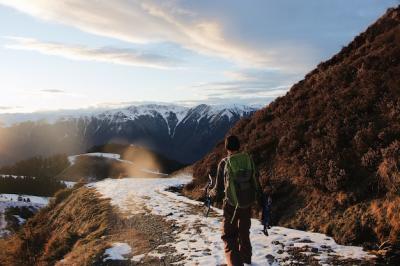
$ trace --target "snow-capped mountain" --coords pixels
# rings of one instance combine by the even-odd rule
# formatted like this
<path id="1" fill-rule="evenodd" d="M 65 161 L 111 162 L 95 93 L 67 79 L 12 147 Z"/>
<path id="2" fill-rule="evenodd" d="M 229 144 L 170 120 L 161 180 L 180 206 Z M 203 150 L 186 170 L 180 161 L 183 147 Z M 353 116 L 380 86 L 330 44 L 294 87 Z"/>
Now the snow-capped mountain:
<path id="1" fill-rule="evenodd" d="M 107 110 L 88 110 L 66 111 L 26 114 L 6 114 L 0 115 L 0 120 L 3 124 L 2 132 L 5 132 L 6 142 L 9 146 L 0 157 L 0 163 L 12 162 L 18 159 L 30 157 L 34 155 L 46 155 L 58 153 L 74 154 L 84 152 L 90 147 L 111 142 L 122 143 L 130 143 L 144 146 L 162 154 L 167 157 L 185 163 L 190 163 L 200 158 L 215 145 L 240 118 L 250 116 L 257 108 L 241 105 L 207 105 L 203 104 L 193 107 L 189 107 L 174 105 L 148 104 Z"/>

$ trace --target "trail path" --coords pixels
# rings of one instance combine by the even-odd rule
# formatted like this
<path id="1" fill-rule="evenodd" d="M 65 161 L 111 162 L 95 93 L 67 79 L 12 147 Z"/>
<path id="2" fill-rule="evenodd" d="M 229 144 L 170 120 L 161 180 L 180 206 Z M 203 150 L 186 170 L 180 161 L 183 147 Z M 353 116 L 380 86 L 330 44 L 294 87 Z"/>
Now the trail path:
<path id="1" fill-rule="evenodd" d="M 190 175 L 171 178 L 141 178 L 109 179 L 88 185 L 99 191 L 103 196 L 111 199 L 111 204 L 117 206 L 121 212 L 127 216 L 148 215 L 148 213 L 162 217 L 167 222 L 174 225 L 172 236 L 175 240 L 165 245 L 165 250 L 174 250 L 181 259 L 177 264 L 192 265 L 223 265 L 225 261 L 224 257 L 223 244 L 220 238 L 220 232 L 221 210 L 214 208 L 208 218 L 202 216 L 202 203 L 195 201 L 165 190 L 169 187 L 181 185 L 191 181 Z M 322 234 L 289 229 L 282 227 L 272 227 L 268 238 L 261 233 L 262 227 L 257 219 L 252 219 L 251 238 L 253 249 L 253 265 L 295 265 L 303 263 L 310 265 L 346 265 L 366 263 L 373 258 L 359 247 L 337 245 L 333 239 Z M 162 254 L 163 246 L 157 250 L 153 250 L 151 254 L 135 254 L 134 250 L 128 255 L 124 254 L 124 258 L 139 262 L 145 256 L 155 256 L 161 258 L 169 254 Z"/>

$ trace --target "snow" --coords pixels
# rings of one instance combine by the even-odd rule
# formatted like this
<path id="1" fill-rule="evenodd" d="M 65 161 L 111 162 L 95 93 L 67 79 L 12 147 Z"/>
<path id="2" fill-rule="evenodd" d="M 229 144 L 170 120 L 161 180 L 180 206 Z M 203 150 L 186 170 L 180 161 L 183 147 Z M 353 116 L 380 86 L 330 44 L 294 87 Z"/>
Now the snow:
<path id="1" fill-rule="evenodd" d="M 120 160 L 121 156 L 120 154 L 108 153 L 102 153 L 96 152 L 98 153 L 88 153 L 76 155 L 68 156 L 68 159 L 71 165 L 74 164 L 75 164 L 77 158 L 83 156 L 88 156 L 105 158 L 119 161 L 120 162 L 131 164 L 133 164 L 133 162 L 126 160 L 121 159 Z"/>
<path id="2" fill-rule="evenodd" d="M 68 159 L 71 165 L 75 164 L 76 160 L 76 158 L 83 156 L 89 156 L 106 158 L 116 160 L 120 162 L 129 164 L 133 165 L 136 164 L 130 161 L 120 159 L 121 156 L 119 154 L 109 153 L 87 153 L 85 154 L 84 154 L 69 156 Z M 153 170 L 144 168 L 141 168 L 140 171 L 147 173 L 163 176 L 167 176 L 169 174 L 162 173 L 157 170 Z M 71 186 L 71 187 L 76 183 L 72 182 L 69 182 L 63 181 L 67 186 L 67 187 Z M 72 184 L 67 184 L 67 183 L 71 183 Z"/>
<path id="3" fill-rule="evenodd" d="M 4 214 L 6 209 L 10 207 L 31 207 L 37 209 L 45 207 L 49 203 L 49 198 L 45 197 L 41 197 L 29 195 L 6 194 L 0 194 L 0 238 L 10 233 L 5 229 L 7 225 Z M 29 199 L 31 202 L 18 201 L 18 197 L 22 197 L 22 199 Z M 20 223 L 26 222 L 20 216 L 16 217 Z"/>
<path id="4" fill-rule="evenodd" d="M 164 216 L 166 220 L 171 220 L 183 230 L 176 231 L 176 242 L 168 244 L 176 249 L 178 254 L 183 254 L 185 258 L 179 262 L 188 265 L 216 265 L 225 263 L 223 244 L 221 238 L 220 226 L 222 211 L 218 209 L 212 208 L 218 216 L 205 218 L 200 211 L 193 212 L 193 208 L 201 209 L 203 204 L 165 190 L 171 186 L 181 185 L 191 181 L 191 176 L 179 176 L 172 178 L 141 178 L 107 179 L 90 185 L 95 188 L 105 197 L 110 198 L 112 204 L 120 208 L 127 216 L 144 213 L 149 209 L 152 214 Z M 282 265 L 290 262 L 290 254 L 287 252 L 290 246 L 302 247 L 306 246 L 316 248 L 321 252 L 314 257 L 322 263 L 332 254 L 343 258 L 364 259 L 372 258 L 372 256 L 365 252 L 359 247 L 338 245 L 333 239 L 323 234 L 295 230 L 282 227 L 271 227 L 270 236 L 266 237 L 262 232 L 262 227 L 259 221 L 252 219 L 251 240 L 253 247 L 253 265 Z M 151 255 L 161 257 L 165 255 L 153 251 Z M 272 255 L 273 259 L 268 262 L 266 255 Z M 198 231 L 195 227 L 201 228 Z"/>
<path id="5" fill-rule="evenodd" d="M 158 171 L 148 170 L 150 169 L 141 168 L 140 171 L 147 173 L 159 175 L 166 176 L 168 176 L 168 174 L 162 173 Z"/>
<path id="6" fill-rule="evenodd" d="M 183 106 L 172 104 L 144 104 L 140 105 L 133 105 L 128 107 L 107 109 L 103 108 L 93 108 L 73 110 L 65 110 L 29 113 L 0 114 L 0 123 L 7 127 L 21 122 L 30 121 L 39 123 L 42 122 L 53 124 L 59 121 L 66 121 L 80 119 L 88 121 L 92 119 L 104 120 L 112 122 L 121 123 L 129 121 L 133 121 L 143 116 L 152 116 L 150 117 L 160 116 L 164 119 L 168 127 L 170 136 L 174 136 L 176 127 L 183 121 L 185 121 L 194 114 L 197 116 L 197 121 L 204 117 L 211 119 L 226 116 L 230 119 L 236 114 L 241 115 L 257 110 L 255 107 L 237 104 L 223 105 L 211 105 L 201 104 L 193 107 Z M 171 124 L 168 119 L 172 112 L 177 118 L 176 124 Z M 119 132 L 124 128 L 121 125 L 117 127 Z M 69 135 L 64 135 L 65 139 Z"/>
<path id="7" fill-rule="evenodd" d="M 27 178 L 31 179 L 35 179 L 37 177 L 25 176 L 10 175 L 8 174 L 0 174 L 0 178 L 6 178 L 11 177 L 15 179 L 21 178 L 22 179 Z"/>
<path id="8" fill-rule="evenodd" d="M 131 261 L 136 262 L 140 262 L 145 256 L 145 254 L 138 254 L 140 255 L 136 255 L 131 258 Z"/>
<path id="9" fill-rule="evenodd" d="M 113 243 L 111 248 L 105 250 L 104 256 L 105 255 L 106 256 L 103 260 L 103 261 L 112 260 L 126 260 L 125 256 L 131 253 L 132 251 L 131 247 L 127 244 L 125 243 L 115 242 L 117 243 Z"/>
<path id="10" fill-rule="evenodd" d="M 76 155 L 68 156 L 68 160 L 72 166 L 76 161 L 77 157 L 84 156 L 102 157 L 103 158 L 119 160 L 121 156 L 119 154 L 109 153 L 84 153 L 86 154 L 82 154 Z"/>
<path id="11" fill-rule="evenodd" d="M 18 201 L 18 198 L 19 196 L 23 198 L 24 199 L 30 199 L 30 202 L 27 202 L 29 206 L 30 205 L 47 205 L 49 201 L 50 198 L 48 197 L 42 197 L 29 195 L 19 194 L 0 194 L 0 203 L 7 202 L 11 202 L 24 203 L 26 203 L 22 201 Z"/>
<path id="12" fill-rule="evenodd" d="M 184 118 L 183 122 L 186 122 L 188 120 L 196 120 L 198 124 L 204 118 L 212 121 L 220 119 L 222 117 L 227 117 L 229 121 L 235 116 L 233 115 L 243 116 L 248 113 L 253 112 L 257 110 L 257 108 L 244 105 L 237 104 L 213 105 L 209 105 L 201 104 L 189 110 L 188 115 Z"/>
<path id="13" fill-rule="evenodd" d="M 128 120 L 134 120 L 141 116 L 147 116 L 161 115 L 164 119 L 168 116 L 170 112 L 176 113 L 178 119 L 184 115 L 188 108 L 186 107 L 174 105 L 169 105 L 147 104 L 149 105 L 131 106 L 126 108 L 122 108 L 106 111 L 100 114 L 99 117 L 106 118 L 111 120 L 115 120 L 122 122 Z"/>
<path id="14" fill-rule="evenodd" d="M 13 215 L 18 221 L 19 224 L 21 224 L 25 223 L 26 219 L 24 219 L 18 215 Z"/>
<path id="15" fill-rule="evenodd" d="M 232 118 L 234 114 L 238 114 L 238 115 L 242 116 L 246 113 L 253 112 L 257 110 L 256 108 L 244 105 L 236 104 L 222 104 L 220 105 L 211 105 L 210 108 L 210 115 L 211 117 L 220 116 L 226 116 L 230 119 Z"/>
<path id="16" fill-rule="evenodd" d="M 67 181 L 61 181 L 61 183 L 65 184 L 67 188 L 73 188 L 74 186 L 77 182 Z"/>

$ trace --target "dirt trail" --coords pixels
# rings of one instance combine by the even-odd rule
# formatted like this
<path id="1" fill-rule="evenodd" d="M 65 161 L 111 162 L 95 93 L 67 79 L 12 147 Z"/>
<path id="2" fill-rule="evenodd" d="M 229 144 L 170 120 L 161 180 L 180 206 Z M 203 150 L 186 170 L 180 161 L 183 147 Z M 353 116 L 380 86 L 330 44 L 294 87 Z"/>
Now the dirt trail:
<path id="1" fill-rule="evenodd" d="M 202 203 L 190 200 L 175 193 L 165 190 L 171 186 L 177 186 L 189 181 L 191 177 L 181 177 L 179 178 L 132 178 L 116 180 L 105 180 L 91 185 L 103 195 L 111 199 L 111 203 L 120 211 L 125 218 L 125 229 L 121 229 L 121 234 L 127 237 L 116 237 L 115 241 L 128 243 L 132 248 L 132 252 L 125 257 L 129 260 L 120 263 L 130 265 L 142 264 L 153 265 L 223 265 L 225 262 L 222 242 L 220 236 L 221 209 L 212 209 L 210 217 L 206 218 L 202 215 L 203 208 Z M 336 244 L 334 240 L 326 235 L 296 230 L 280 227 L 272 227 L 269 237 L 264 236 L 261 231 L 262 227 L 258 220 L 252 219 L 251 239 L 253 246 L 253 265 L 373 265 L 372 257 L 359 247 L 343 246 Z M 123 233 L 126 228 L 135 232 L 130 235 Z"/>

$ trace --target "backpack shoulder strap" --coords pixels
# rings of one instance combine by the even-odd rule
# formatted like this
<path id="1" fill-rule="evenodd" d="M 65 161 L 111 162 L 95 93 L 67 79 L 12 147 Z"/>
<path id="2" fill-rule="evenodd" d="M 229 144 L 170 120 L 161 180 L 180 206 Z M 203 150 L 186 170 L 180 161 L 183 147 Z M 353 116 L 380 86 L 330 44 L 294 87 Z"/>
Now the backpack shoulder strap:
<path id="1" fill-rule="evenodd" d="M 247 153 L 246 153 L 250 161 L 252 172 L 252 178 L 254 185 L 257 194 L 259 195 L 263 194 L 261 192 L 261 188 L 259 182 L 257 173 L 257 169 L 256 169 L 254 161 L 251 156 Z"/>
<path id="2" fill-rule="evenodd" d="M 228 180 L 229 192 L 227 191 L 225 192 L 229 193 L 233 204 L 237 206 L 238 204 L 238 202 L 236 190 L 234 182 L 234 180 L 231 175 L 232 170 L 231 160 L 231 156 L 228 156 L 226 162 L 226 168 L 228 171 Z"/>

